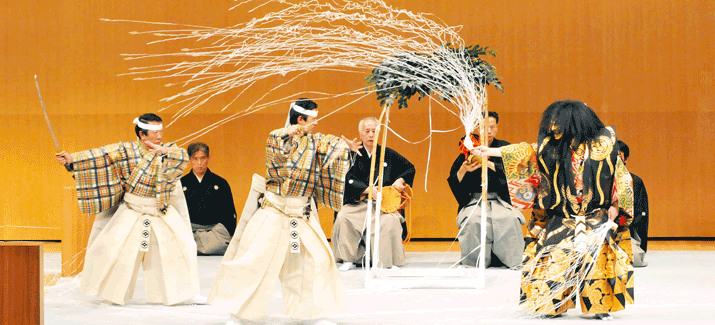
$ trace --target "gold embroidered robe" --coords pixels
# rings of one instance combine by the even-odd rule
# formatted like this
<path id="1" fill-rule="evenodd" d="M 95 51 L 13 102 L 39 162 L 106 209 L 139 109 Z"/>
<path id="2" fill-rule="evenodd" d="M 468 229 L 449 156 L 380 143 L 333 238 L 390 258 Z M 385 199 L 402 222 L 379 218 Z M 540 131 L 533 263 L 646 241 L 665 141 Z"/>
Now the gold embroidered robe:
<path id="1" fill-rule="evenodd" d="M 606 313 L 624 309 L 626 304 L 633 303 L 634 288 L 629 225 L 632 219 L 633 203 L 632 181 L 624 165 L 617 156 L 616 135 L 612 128 L 605 128 L 589 146 L 583 144 L 573 152 L 571 166 L 562 166 L 555 155 L 538 155 L 544 150 L 554 150 L 557 140 L 548 137 L 541 139 L 536 146 L 524 143 L 507 146 L 501 149 L 512 202 L 517 208 L 524 209 L 533 208 L 525 240 L 527 246 L 524 253 L 520 305 L 526 309 L 539 314 L 554 315 L 564 313 L 567 309 L 575 307 L 575 295 L 569 296 L 575 288 L 565 288 L 561 284 L 573 282 L 574 274 L 565 274 L 576 263 L 580 263 L 579 268 L 585 270 L 579 291 L 583 313 Z M 608 221 L 608 207 L 618 204 L 619 215 L 616 219 L 617 229 L 610 231 L 603 242 L 591 244 L 595 254 L 587 254 L 583 260 L 574 261 L 574 238 L 581 223 L 587 236 Z M 569 174 L 563 168 L 573 168 Z M 572 180 L 566 175 L 573 175 Z"/>

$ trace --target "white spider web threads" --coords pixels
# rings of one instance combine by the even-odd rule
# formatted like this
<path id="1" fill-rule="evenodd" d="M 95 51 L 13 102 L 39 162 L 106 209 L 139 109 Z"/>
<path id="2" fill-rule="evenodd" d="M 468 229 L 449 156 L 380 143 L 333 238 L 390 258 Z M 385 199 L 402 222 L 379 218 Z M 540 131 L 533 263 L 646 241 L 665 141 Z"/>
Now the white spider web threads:
<path id="1" fill-rule="evenodd" d="M 191 43 L 191 47 L 183 47 L 174 53 L 158 54 L 126 54 L 128 60 L 161 58 L 165 63 L 134 68 L 126 74 L 141 79 L 170 80 L 169 86 L 175 85 L 183 87 L 181 91 L 163 100 L 178 108 L 173 122 L 189 115 L 209 102 L 230 93 L 233 98 L 223 109 L 227 108 L 258 82 L 275 77 L 279 79 L 288 76 L 289 80 L 271 89 L 246 108 L 197 132 L 183 138 L 176 142 L 188 142 L 228 122 L 267 107 L 284 103 L 288 97 L 271 101 L 265 97 L 275 90 L 312 71 L 330 71 L 367 75 L 375 69 L 382 69 L 391 75 L 390 86 L 374 85 L 381 90 L 399 89 L 417 83 L 430 99 L 437 97 L 456 106 L 466 134 L 470 133 L 482 119 L 482 110 L 486 101 L 485 86 L 487 77 L 472 64 L 473 57 L 463 50 L 467 47 L 457 32 L 461 27 L 452 27 L 425 15 L 392 8 L 380 0 L 367 0 L 362 2 L 344 1 L 309 1 L 298 3 L 278 2 L 288 7 L 228 28 L 156 23 L 165 29 L 143 32 L 159 38 L 152 42 L 181 45 Z M 430 138 L 434 132 L 430 121 Z M 272 1 L 254 7 L 259 9 Z M 247 1 L 239 5 L 255 2 Z"/>
<path id="2" fill-rule="evenodd" d="M 595 266 L 599 253 L 603 248 L 607 237 L 614 224 L 610 221 L 603 224 L 588 231 L 581 236 L 575 237 L 567 244 L 568 249 L 565 254 L 564 246 L 556 245 L 545 246 L 529 261 L 523 267 L 521 283 L 522 287 L 528 286 L 539 293 L 531 293 L 531 299 L 526 301 L 530 315 L 538 317 L 553 313 L 573 301 L 576 305 L 581 293 L 585 281 Z M 525 276 L 535 274 L 539 273 L 538 277 Z M 542 272 L 533 272 L 540 268 Z M 548 256 L 542 263 L 543 256 Z"/>
<path id="3" fill-rule="evenodd" d="M 364 2 L 340 1 L 325 3 L 311 1 L 291 4 L 281 1 L 287 8 L 271 12 L 259 18 L 227 28 L 161 23 L 140 22 L 169 28 L 137 33 L 154 35 L 160 38 L 150 43 L 170 43 L 185 44 L 190 41 L 195 47 L 182 49 L 174 53 L 156 54 L 124 54 L 130 60 L 160 58 L 171 62 L 134 68 L 126 74 L 141 79 L 170 79 L 169 85 L 181 85 L 184 90 L 163 100 L 180 107 L 174 116 L 175 120 L 185 117 L 217 96 L 230 92 L 234 98 L 225 109 L 258 81 L 271 77 L 305 73 L 316 70 L 360 73 L 364 75 L 383 62 L 389 62 L 407 72 L 403 74 L 405 81 L 417 79 L 433 89 L 439 89 L 440 96 L 459 107 L 465 127 L 471 131 L 477 123 L 472 111 L 480 108 L 480 91 L 484 85 L 475 85 L 473 76 L 475 72 L 467 65 L 463 54 L 448 51 L 444 45 L 449 44 L 463 49 L 464 43 L 457 33 L 460 27 L 451 27 L 421 14 L 395 9 L 378 0 L 369 0 Z M 418 69 L 396 58 L 396 54 L 418 64 Z M 251 114 L 254 104 L 239 114 Z M 236 6 L 255 2 L 247 1 Z M 263 7 L 269 1 L 255 7 Z"/>

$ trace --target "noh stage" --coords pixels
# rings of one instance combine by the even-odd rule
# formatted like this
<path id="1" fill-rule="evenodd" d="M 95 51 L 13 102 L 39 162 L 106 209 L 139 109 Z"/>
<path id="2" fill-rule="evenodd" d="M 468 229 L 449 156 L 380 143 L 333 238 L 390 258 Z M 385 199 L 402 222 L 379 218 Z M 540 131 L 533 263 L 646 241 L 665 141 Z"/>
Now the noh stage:
<path id="1" fill-rule="evenodd" d="M 520 272 L 501 268 L 488 268 L 485 273 L 486 285 L 484 289 L 431 288 L 427 289 L 366 289 L 364 270 L 356 269 L 341 273 L 346 289 L 349 308 L 345 313 L 331 316 L 326 319 L 339 324 L 550 324 L 594 323 L 599 321 L 582 318 L 579 306 L 569 311 L 566 316 L 554 319 L 538 319 L 529 315 L 518 307 Z M 646 256 L 649 266 L 635 269 L 635 304 L 629 306 L 623 311 L 612 313 L 614 323 L 647 324 L 666 322 L 681 324 L 694 324 L 715 323 L 715 261 L 715 251 L 671 250 L 650 250 Z M 228 312 L 211 305 L 191 305 L 169 306 L 145 304 L 144 287 L 141 271 L 133 299 L 124 306 L 114 305 L 98 298 L 82 296 L 77 291 L 78 279 L 65 278 L 45 289 L 44 312 L 46 324 L 61 325 L 92 324 L 139 324 L 143 325 L 176 324 L 217 325 L 228 321 Z M 409 273 L 409 269 L 446 268 L 459 259 L 459 252 L 408 252 L 405 273 Z M 280 287 L 277 283 L 264 320 L 255 324 L 298 324 L 285 316 Z M 199 256 L 199 272 L 202 295 L 207 296 L 222 256 Z M 61 265 L 59 253 L 46 253 L 45 258 L 45 273 L 58 273 Z"/>

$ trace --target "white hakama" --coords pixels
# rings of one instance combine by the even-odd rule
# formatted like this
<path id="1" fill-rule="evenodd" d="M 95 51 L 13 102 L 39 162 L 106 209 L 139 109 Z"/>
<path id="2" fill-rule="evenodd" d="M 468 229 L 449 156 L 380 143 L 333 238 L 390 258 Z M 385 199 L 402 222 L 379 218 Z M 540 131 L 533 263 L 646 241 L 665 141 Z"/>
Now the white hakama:
<path id="1" fill-rule="evenodd" d="M 97 295 L 111 302 L 122 305 L 132 296 L 138 272 L 139 266 L 143 264 L 146 289 L 146 302 L 173 305 L 191 298 L 199 293 L 196 247 L 188 220 L 181 215 L 174 205 L 170 205 L 165 214 L 160 214 L 156 207 L 156 199 L 137 196 L 126 192 L 124 198 L 111 218 L 99 215 L 96 220 L 98 226 L 94 228 L 86 253 L 84 268 L 81 281 L 80 292 L 86 295 Z"/>
<path id="2" fill-rule="evenodd" d="M 234 236 L 223 259 L 208 299 L 210 303 L 229 309 L 234 316 L 250 320 L 258 319 L 264 316 L 277 279 L 281 281 L 286 315 L 294 319 L 310 319 L 324 317 L 330 313 L 344 309 L 346 299 L 343 285 L 325 236 L 321 228 L 318 216 L 313 207 L 309 220 L 304 217 L 296 218 L 300 247 L 300 253 L 292 253 L 290 248 L 291 218 L 287 216 L 285 208 L 303 209 L 309 205 L 307 197 L 283 197 L 271 192 L 267 191 L 264 199 L 270 201 L 273 206 L 266 206 L 256 211 L 247 223 L 239 236 Z"/>

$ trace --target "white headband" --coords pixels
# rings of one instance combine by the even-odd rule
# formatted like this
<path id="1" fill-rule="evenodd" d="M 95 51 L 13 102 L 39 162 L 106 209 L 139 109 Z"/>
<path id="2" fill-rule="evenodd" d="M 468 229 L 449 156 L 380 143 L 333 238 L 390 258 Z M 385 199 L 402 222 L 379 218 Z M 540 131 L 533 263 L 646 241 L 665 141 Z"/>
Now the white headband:
<path id="1" fill-rule="evenodd" d="M 307 110 L 302 107 L 298 105 L 293 102 L 290 107 L 295 111 L 304 115 L 315 117 L 319 116 L 318 115 L 318 111 L 316 110 Z"/>
<path id="2" fill-rule="evenodd" d="M 145 130 L 149 130 L 158 131 L 163 129 L 163 124 L 157 124 L 159 125 L 143 123 L 138 119 L 140 118 L 135 118 L 133 122 L 135 124 L 141 128 Z"/>

